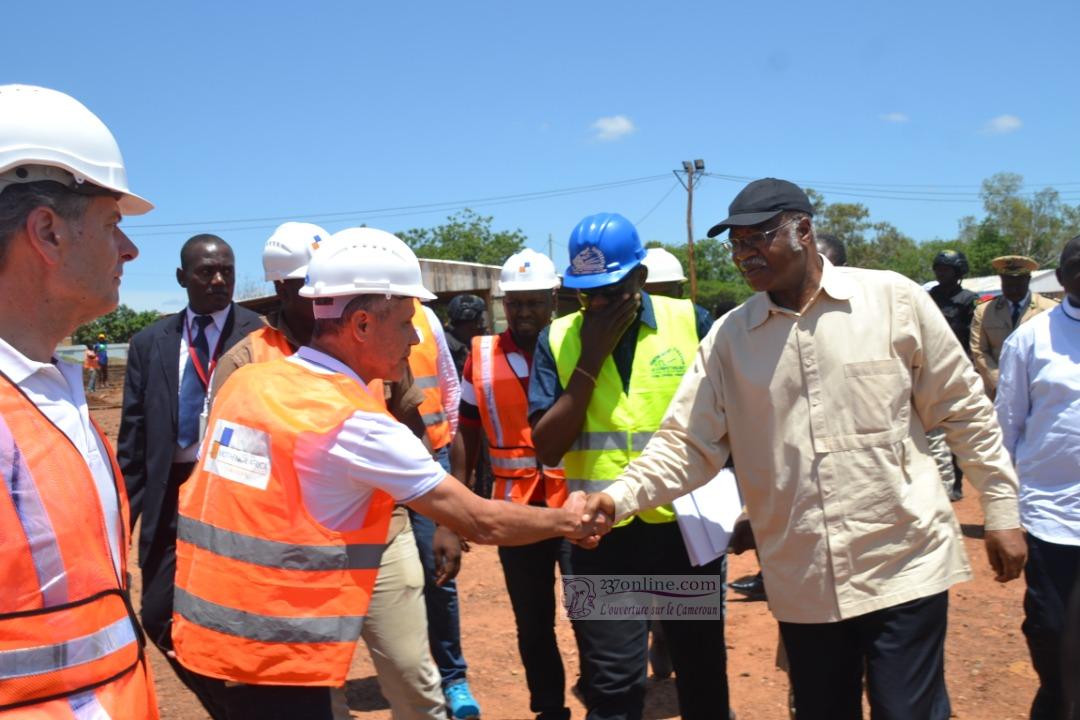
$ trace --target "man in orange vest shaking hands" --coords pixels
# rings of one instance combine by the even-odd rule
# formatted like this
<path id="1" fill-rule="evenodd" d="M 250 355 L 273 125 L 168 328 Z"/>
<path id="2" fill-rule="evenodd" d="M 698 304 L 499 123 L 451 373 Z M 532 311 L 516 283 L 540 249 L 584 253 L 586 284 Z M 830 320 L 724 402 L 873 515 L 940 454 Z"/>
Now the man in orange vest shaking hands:
<path id="1" fill-rule="evenodd" d="M 218 692 L 231 718 L 331 718 L 330 688 L 342 685 L 358 640 L 382 554 L 393 501 L 404 503 L 473 541 L 492 544 L 525 544 L 556 536 L 586 535 L 581 523 L 584 495 L 574 494 L 561 510 L 481 500 L 442 469 L 417 438 L 387 413 L 382 395 L 367 389 L 373 380 L 399 380 L 418 340 L 412 323 L 415 298 L 430 300 L 415 255 L 399 238 L 379 230 L 363 227 L 334 235 L 312 258 L 302 295 L 314 299 L 315 324 L 311 342 L 289 357 L 238 369 L 215 398 L 196 471 L 180 491 L 174 635 L 177 659 L 193 672 L 219 680 Z"/>

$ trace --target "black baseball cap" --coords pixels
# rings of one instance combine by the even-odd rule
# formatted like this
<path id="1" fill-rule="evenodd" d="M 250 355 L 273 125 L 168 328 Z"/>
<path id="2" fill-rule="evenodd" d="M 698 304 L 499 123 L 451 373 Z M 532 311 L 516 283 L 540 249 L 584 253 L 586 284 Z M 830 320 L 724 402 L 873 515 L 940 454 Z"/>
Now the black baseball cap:
<path id="1" fill-rule="evenodd" d="M 710 239 L 732 227 L 753 226 L 764 222 L 784 211 L 798 211 L 813 215 L 813 208 L 805 192 L 795 184 L 788 181 L 774 178 L 764 178 L 749 183 L 734 199 L 729 206 L 729 217 L 712 227 L 707 234 Z"/>
<path id="2" fill-rule="evenodd" d="M 467 322 L 481 317 L 486 310 L 486 306 L 483 300 L 478 296 L 471 294 L 462 294 L 454 297 L 448 302 L 447 311 L 449 317 L 452 322 Z"/>

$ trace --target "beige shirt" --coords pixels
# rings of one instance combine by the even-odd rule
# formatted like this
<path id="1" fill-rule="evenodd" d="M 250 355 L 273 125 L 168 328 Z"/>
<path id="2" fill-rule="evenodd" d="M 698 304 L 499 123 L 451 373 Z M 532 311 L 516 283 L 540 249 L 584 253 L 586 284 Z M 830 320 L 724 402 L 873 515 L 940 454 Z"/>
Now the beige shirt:
<path id="1" fill-rule="evenodd" d="M 999 364 L 1000 354 L 1005 341 L 1015 328 L 1012 323 L 1012 307 L 1010 302 L 1001 295 L 994 299 L 981 304 L 976 307 L 971 327 L 971 357 L 977 372 L 982 376 L 988 394 L 991 399 L 995 398 L 999 377 Z M 1030 291 L 1027 305 L 1019 321 L 1020 325 L 1045 311 L 1050 310 L 1059 305 L 1057 301 Z"/>
<path id="2" fill-rule="evenodd" d="M 733 451 L 739 485 L 754 530 L 772 611 L 780 621 L 803 623 L 833 622 L 934 594 L 971 577 L 959 527 L 928 449 L 924 428 L 941 426 L 968 479 L 981 491 L 987 529 L 1018 528 L 1017 484 L 991 405 L 958 341 L 926 291 L 895 273 L 834 267 L 825 260 L 821 289 L 802 314 L 777 306 L 762 292 L 720 319 L 702 342 L 660 429 L 619 480 L 605 490 L 615 501 L 619 518 L 666 502 L 712 479 Z"/>

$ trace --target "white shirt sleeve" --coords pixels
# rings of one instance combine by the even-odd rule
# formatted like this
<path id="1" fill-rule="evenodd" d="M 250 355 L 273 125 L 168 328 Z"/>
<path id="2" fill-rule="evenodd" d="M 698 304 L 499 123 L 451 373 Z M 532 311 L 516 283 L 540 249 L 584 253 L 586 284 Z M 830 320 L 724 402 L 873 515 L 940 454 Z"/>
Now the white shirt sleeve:
<path id="1" fill-rule="evenodd" d="M 441 394 L 444 399 L 444 408 L 451 430 L 451 437 L 456 434 L 458 423 L 458 417 L 461 394 L 460 384 L 455 364 L 446 342 L 444 331 L 436 315 L 427 306 L 423 306 L 433 333 L 438 349 L 438 374 Z"/>
<path id="2" fill-rule="evenodd" d="M 303 435 L 297 439 L 293 460 L 299 479 L 305 504 L 314 518 L 327 527 L 338 530 L 356 529 L 363 521 L 373 490 L 383 490 L 399 503 L 407 503 L 429 492 L 447 476 L 416 436 L 390 416 L 357 411 L 334 432 L 324 435 Z"/>
<path id="3" fill-rule="evenodd" d="M 1025 342 L 1031 337 L 1030 333 L 1014 333 L 1005 342 L 999 361 L 1000 378 L 995 403 L 995 409 L 1002 431 L 1004 445 L 1015 463 L 1017 446 L 1025 428 L 1026 421 L 1030 413 L 1028 366 L 1029 356 L 1032 349 L 1030 343 Z"/>

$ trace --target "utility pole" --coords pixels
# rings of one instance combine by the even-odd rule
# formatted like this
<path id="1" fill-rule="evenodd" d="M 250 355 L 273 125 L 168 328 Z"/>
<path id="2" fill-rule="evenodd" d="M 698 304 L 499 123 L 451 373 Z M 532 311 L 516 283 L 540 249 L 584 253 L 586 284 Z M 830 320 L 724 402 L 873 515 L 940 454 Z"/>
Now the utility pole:
<path id="1" fill-rule="evenodd" d="M 695 260 L 693 222 L 692 212 L 693 208 L 693 189 L 703 175 L 705 167 L 703 159 L 696 159 L 692 161 L 686 160 L 682 161 L 683 170 L 680 172 L 687 174 L 685 183 L 679 170 L 672 171 L 687 191 L 687 225 L 688 241 L 687 245 L 689 266 L 688 271 L 690 286 L 690 299 L 696 303 L 697 291 L 696 264 Z"/>
<path id="2" fill-rule="evenodd" d="M 553 247 L 553 238 L 552 233 L 549 233 L 548 240 L 548 257 L 554 262 Z"/>

